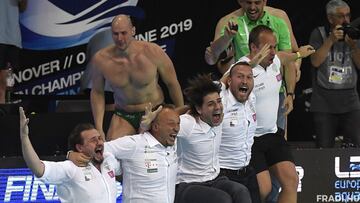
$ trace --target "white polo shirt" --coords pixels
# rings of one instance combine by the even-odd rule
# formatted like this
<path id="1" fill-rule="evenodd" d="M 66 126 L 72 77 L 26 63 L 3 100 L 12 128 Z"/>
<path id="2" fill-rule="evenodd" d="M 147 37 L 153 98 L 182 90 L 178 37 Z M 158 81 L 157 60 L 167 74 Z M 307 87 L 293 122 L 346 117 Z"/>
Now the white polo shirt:
<path id="1" fill-rule="evenodd" d="M 110 154 L 104 152 L 104 160 L 101 166 L 101 172 L 91 163 L 86 167 L 78 167 L 69 160 L 60 162 L 43 161 L 45 168 L 43 176 L 39 179 L 47 183 L 55 184 L 57 188 L 57 193 L 61 202 L 81 203 L 85 202 L 90 203 L 97 203 L 101 202 L 108 203 L 116 203 L 117 187 L 116 189 L 115 175 L 120 175 L 120 163 Z"/>
<path id="2" fill-rule="evenodd" d="M 175 195 L 175 186 L 177 167 L 177 159 L 175 146 L 165 147 L 156 140 L 148 131 L 143 134 L 122 137 L 112 141 L 105 143 L 105 150 L 113 154 L 116 158 L 121 160 L 123 175 L 123 203 L 173 203 Z"/>
<path id="3" fill-rule="evenodd" d="M 281 71 L 280 73 L 281 64 L 280 60 L 276 54 L 272 64 L 265 69 L 259 65 L 253 68 L 254 83 L 254 87 L 253 91 L 256 97 L 257 125 L 255 136 L 260 136 L 269 133 L 273 133 L 277 132 L 277 116 L 279 104 L 279 93 L 282 81 Z M 240 57 L 239 61 L 245 61 L 249 62 L 251 60 L 245 56 L 241 58 Z"/>
<path id="4" fill-rule="evenodd" d="M 203 182 L 215 179 L 218 175 L 220 170 L 218 155 L 221 136 L 221 125 L 216 127 L 211 127 L 206 123 L 199 119 L 197 120 L 192 116 L 188 114 L 184 114 L 180 116 L 180 130 L 177 137 L 178 169 L 177 183 L 186 182 L 186 183 L 195 182 Z"/>
<path id="5" fill-rule="evenodd" d="M 232 94 L 229 88 L 225 89 L 224 83 L 222 86 L 222 90 L 220 94 L 224 108 L 224 117 L 222 125 L 222 134 L 219 155 L 220 167 L 233 170 L 237 170 L 242 168 L 248 165 L 250 161 L 251 155 L 251 148 L 254 142 L 254 138 L 256 127 L 256 114 L 255 107 L 256 101 L 254 93 L 250 93 L 248 100 L 244 103 L 239 102 Z"/>

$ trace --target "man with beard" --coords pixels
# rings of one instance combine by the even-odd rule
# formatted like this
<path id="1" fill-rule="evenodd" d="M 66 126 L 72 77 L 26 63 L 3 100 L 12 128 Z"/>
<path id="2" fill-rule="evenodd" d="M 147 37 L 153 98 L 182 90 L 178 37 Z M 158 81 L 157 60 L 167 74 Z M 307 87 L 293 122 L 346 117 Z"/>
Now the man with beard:
<path id="1" fill-rule="evenodd" d="M 252 202 L 249 193 L 246 187 L 238 183 L 231 181 L 226 176 L 219 176 L 220 168 L 218 155 L 221 136 L 221 125 L 223 118 L 223 108 L 220 95 L 221 88 L 219 83 L 214 83 L 209 76 L 200 75 L 189 81 L 189 87 L 185 89 L 184 93 L 189 102 L 190 112 L 180 116 L 180 129 L 177 142 L 178 164 L 178 170 L 175 203 L 193 203 L 202 202 L 213 203 Z"/>
<path id="2" fill-rule="evenodd" d="M 276 53 L 277 40 L 273 31 L 268 27 L 263 25 L 259 25 L 250 32 L 249 39 L 249 43 L 250 55 L 240 58 L 239 61 L 249 61 L 255 57 L 264 47 L 268 47 L 269 51 L 265 58 L 258 65 L 253 68 L 254 86 L 254 93 L 256 97 L 256 111 L 257 127 L 255 133 L 254 143 L 252 147 L 252 154 L 250 164 L 254 167 L 257 174 L 257 179 L 259 183 L 261 198 L 264 200 L 271 190 L 271 182 L 269 170 L 274 174 L 279 181 L 282 189 L 278 199 L 278 203 L 293 203 L 297 202 L 297 194 L 298 178 L 290 149 L 283 135 L 283 131 L 277 127 L 277 113 L 279 105 L 279 98 L 278 94 L 282 80 L 280 69 L 283 64 L 288 69 L 294 66 L 288 66 L 295 61 L 299 57 L 303 58 L 315 52 L 311 46 L 302 46 L 297 54 L 293 53 L 291 54 L 283 52 Z M 292 108 L 292 99 L 285 105 L 286 113 L 290 112 Z M 294 92 L 294 89 L 289 90 Z"/>
<path id="3" fill-rule="evenodd" d="M 231 66 L 228 72 L 222 79 L 223 86 L 221 96 L 224 108 L 224 117 L 222 125 L 222 134 L 219 155 L 220 166 L 221 168 L 220 174 L 226 176 L 231 180 L 241 183 L 247 187 L 251 195 L 252 203 L 261 203 L 260 199 L 259 188 L 254 169 L 249 164 L 251 156 L 251 148 L 253 144 L 256 126 L 256 112 L 255 107 L 256 101 L 255 96 L 252 92 L 254 81 L 251 66 L 246 62 L 237 62 Z M 225 83 L 228 88 L 225 88 Z"/>
<path id="4" fill-rule="evenodd" d="M 101 202 L 108 203 L 115 203 L 116 199 L 117 191 L 116 187 L 115 176 L 120 174 L 120 164 L 111 153 L 103 153 L 104 145 L 99 132 L 90 124 L 78 124 L 71 133 L 68 140 L 70 150 L 72 150 L 83 153 L 91 158 L 90 163 L 85 167 L 78 167 L 70 161 L 57 162 L 45 161 L 41 161 L 33 148 L 29 138 L 29 130 L 28 125 L 29 119 L 26 117 L 22 107 L 19 108 L 20 118 L 20 135 L 23 157 L 27 165 L 37 178 L 47 183 L 55 184 L 57 187 L 57 193 L 61 202 L 80 202 L 97 203 Z"/>
<path id="5" fill-rule="evenodd" d="M 150 130 L 140 134 L 122 137 L 105 143 L 105 151 L 113 154 L 116 159 L 121 160 L 121 166 L 123 174 L 123 203 L 149 203 L 153 202 L 160 203 L 173 203 L 175 195 L 175 187 L 177 168 L 177 159 L 175 142 L 179 128 L 179 115 L 175 110 L 174 106 L 170 105 L 163 105 L 153 112 L 151 112 L 151 107 L 147 107 L 146 113 L 142 121 L 141 125 L 144 130 Z M 73 152 L 69 154 L 69 159 L 78 165 L 83 165 L 82 153 Z"/>
<path id="6" fill-rule="evenodd" d="M 219 60 L 212 54 L 210 46 L 206 48 L 205 54 L 205 58 L 206 62 L 210 65 L 217 63 L 217 67 L 219 72 L 223 74 L 227 71 L 232 64 L 236 62 L 234 58 L 233 47 L 231 43 L 226 50 L 227 51 L 222 53 Z M 244 0 L 236 0 L 241 7 L 238 9 L 221 18 L 217 23 L 216 27 L 213 41 L 217 40 L 222 34 L 227 24 L 228 26 L 229 21 L 232 21 L 238 18 L 243 16 L 246 12 L 244 8 L 248 9 L 249 11 L 249 7 Z M 295 37 L 293 33 L 292 26 L 289 17 L 285 11 L 277 8 L 269 7 L 271 6 L 266 6 L 266 2 L 265 2 L 263 10 L 270 15 L 283 19 L 289 29 L 291 42 L 291 48 L 293 52 L 298 51 L 298 45 Z M 300 70 L 301 60 L 298 60 L 297 63 L 296 82 L 300 79 L 301 72 Z M 226 53 L 226 55 L 223 54 Z"/>
<path id="7" fill-rule="evenodd" d="M 173 64 L 161 47 L 153 43 L 142 41 L 138 41 L 134 38 L 135 32 L 135 28 L 132 24 L 129 16 L 123 15 L 119 15 L 114 18 L 112 22 L 112 37 L 115 44 L 102 49 L 96 53 L 91 62 L 94 68 L 92 83 L 91 98 L 91 105 L 95 126 L 101 134 L 105 136 L 103 130 L 104 106 L 104 83 L 105 79 L 109 82 L 114 92 L 115 110 L 107 134 L 107 140 L 111 140 L 126 135 L 136 134 L 147 104 L 150 102 L 156 107 L 164 102 L 163 92 L 158 82 L 159 76 L 167 87 L 172 100 L 177 107 L 183 106 L 183 97 Z"/>

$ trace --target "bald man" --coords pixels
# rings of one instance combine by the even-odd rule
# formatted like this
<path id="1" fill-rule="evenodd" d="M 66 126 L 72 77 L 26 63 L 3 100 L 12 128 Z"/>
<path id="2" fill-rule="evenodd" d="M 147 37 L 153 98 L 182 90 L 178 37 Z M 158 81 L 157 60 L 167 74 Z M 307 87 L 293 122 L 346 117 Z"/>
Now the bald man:
<path id="1" fill-rule="evenodd" d="M 145 110 L 145 106 L 150 103 L 154 106 L 164 103 L 164 95 L 161 88 L 158 83 L 159 76 L 168 88 L 169 94 L 174 104 L 178 107 L 183 105 L 183 98 L 181 90 L 172 61 L 170 59 L 160 46 L 150 42 L 138 41 L 134 38 L 135 32 L 135 28 L 132 23 L 130 17 L 126 15 L 118 15 L 113 19 L 111 28 L 114 44 L 102 49 L 92 58 L 91 63 L 94 67 L 94 72 L 92 80 L 93 84 L 91 92 L 91 104 L 95 127 L 105 136 L 103 129 L 104 108 L 105 104 L 104 99 L 104 83 L 105 79 L 109 82 L 114 91 L 115 109 L 107 134 L 107 140 L 111 140 L 125 135 L 136 134 L 142 116 Z"/>

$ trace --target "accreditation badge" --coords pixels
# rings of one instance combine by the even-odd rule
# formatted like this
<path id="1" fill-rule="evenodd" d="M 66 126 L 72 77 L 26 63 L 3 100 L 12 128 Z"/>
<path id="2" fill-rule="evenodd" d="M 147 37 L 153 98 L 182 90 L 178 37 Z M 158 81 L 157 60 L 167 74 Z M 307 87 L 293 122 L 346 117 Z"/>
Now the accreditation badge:
<path id="1" fill-rule="evenodd" d="M 346 81 L 347 75 L 348 73 L 348 69 L 350 68 L 351 71 L 351 67 L 343 67 L 334 65 L 331 65 L 330 67 L 329 78 L 329 82 L 335 84 L 344 84 Z"/>

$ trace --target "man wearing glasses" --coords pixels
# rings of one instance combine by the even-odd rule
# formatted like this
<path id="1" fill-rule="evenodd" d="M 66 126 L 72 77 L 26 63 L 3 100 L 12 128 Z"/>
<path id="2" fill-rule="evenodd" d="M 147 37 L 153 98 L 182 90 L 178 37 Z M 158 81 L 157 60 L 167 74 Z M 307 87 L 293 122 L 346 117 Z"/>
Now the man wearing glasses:
<path id="1" fill-rule="evenodd" d="M 343 134 L 355 147 L 360 145 L 360 126 L 357 124 L 360 119 L 360 103 L 357 91 L 357 72 L 356 68 L 360 70 L 360 41 L 355 39 L 359 37 L 348 30 L 353 29 L 349 27 L 350 19 L 350 8 L 347 3 L 342 0 L 330 0 L 326 6 L 327 17 L 329 24 L 318 28 L 314 29 L 311 35 L 309 44 L 317 50 L 311 57 L 311 61 L 313 68 L 313 91 L 310 110 L 313 112 L 316 136 L 317 147 L 324 148 L 334 147 L 335 141 L 339 127 L 341 126 Z"/>

